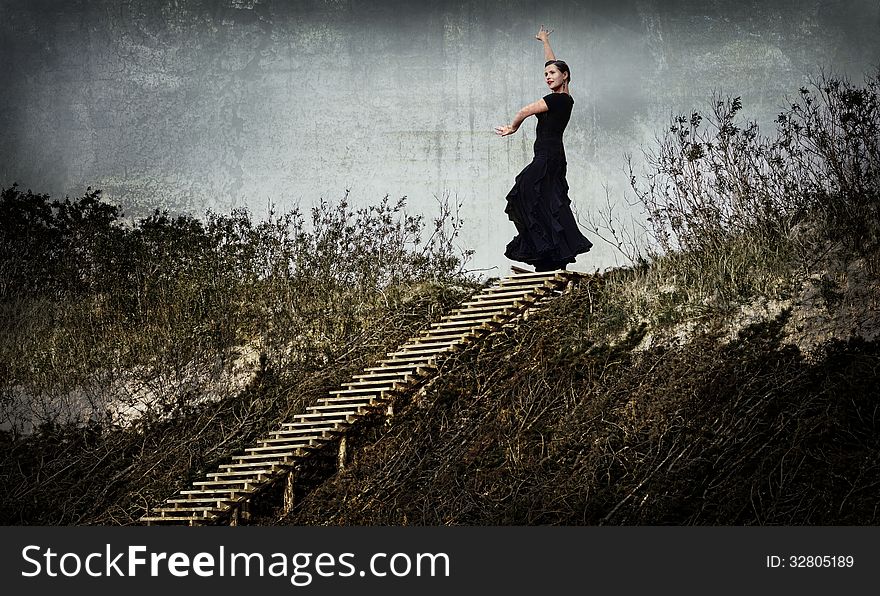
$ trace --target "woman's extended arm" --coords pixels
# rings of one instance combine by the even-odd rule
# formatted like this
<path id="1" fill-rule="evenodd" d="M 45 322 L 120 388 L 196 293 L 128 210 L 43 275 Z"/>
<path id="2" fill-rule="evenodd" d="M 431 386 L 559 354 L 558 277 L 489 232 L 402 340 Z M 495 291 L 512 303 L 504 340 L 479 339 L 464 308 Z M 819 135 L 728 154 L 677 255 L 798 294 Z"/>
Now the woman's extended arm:
<path id="1" fill-rule="evenodd" d="M 542 24 L 539 31 L 535 36 L 537 40 L 542 41 L 544 48 L 545 62 L 553 61 L 557 59 L 549 43 L 549 36 L 553 29 L 546 29 L 544 25 Z"/>
<path id="2" fill-rule="evenodd" d="M 520 109 L 515 116 L 513 122 L 509 125 L 499 126 L 495 127 L 495 133 L 501 136 L 506 136 L 515 133 L 518 129 L 523 121 L 528 117 L 535 114 L 548 111 L 549 109 L 544 99 L 542 98 Z"/>

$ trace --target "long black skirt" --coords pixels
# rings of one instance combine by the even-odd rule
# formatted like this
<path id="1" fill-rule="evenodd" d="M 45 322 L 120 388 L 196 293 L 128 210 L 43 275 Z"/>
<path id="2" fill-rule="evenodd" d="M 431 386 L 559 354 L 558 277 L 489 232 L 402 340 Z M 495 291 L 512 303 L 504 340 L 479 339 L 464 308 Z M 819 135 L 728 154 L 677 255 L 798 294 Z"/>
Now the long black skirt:
<path id="1" fill-rule="evenodd" d="M 504 211 L 515 225 L 518 233 L 506 247 L 505 256 L 512 260 L 530 264 L 543 270 L 564 268 L 566 264 L 575 262 L 577 255 L 589 251 L 593 244 L 580 231 L 571 211 L 564 154 L 558 151 L 536 151 L 533 161 L 516 176 L 513 187 L 506 197 L 507 205 Z"/>

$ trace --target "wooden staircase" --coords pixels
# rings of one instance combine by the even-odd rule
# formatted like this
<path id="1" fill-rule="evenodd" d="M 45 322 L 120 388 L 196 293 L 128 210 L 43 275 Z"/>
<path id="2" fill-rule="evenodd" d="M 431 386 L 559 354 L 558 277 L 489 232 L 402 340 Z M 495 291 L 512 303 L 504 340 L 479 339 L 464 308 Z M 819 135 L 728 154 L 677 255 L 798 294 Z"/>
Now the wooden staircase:
<path id="1" fill-rule="evenodd" d="M 203 480 L 195 481 L 191 489 L 182 490 L 162 506 L 147 512 L 139 521 L 149 525 L 210 525 L 224 523 L 236 524 L 247 515 L 249 501 L 257 494 L 280 481 L 285 481 L 285 500 L 292 499 L 292 485 L 297 465 L 315 451 L 334 441 L 340 441 L 340 451 L 344 450 L 346 430 L 360 418 L 388 407 L 391 398 L 397 393 L 414 389 L 435 371 L 438 363 L 448 354 L 489 333 L 514 322 L 588 276 L 581 273 L 562 270 L 536 273 L 513 267 L 513 274 L 470 298 L 459 307 L 353 378 L 287 422 L 226 463 L 221 464 Z"/>

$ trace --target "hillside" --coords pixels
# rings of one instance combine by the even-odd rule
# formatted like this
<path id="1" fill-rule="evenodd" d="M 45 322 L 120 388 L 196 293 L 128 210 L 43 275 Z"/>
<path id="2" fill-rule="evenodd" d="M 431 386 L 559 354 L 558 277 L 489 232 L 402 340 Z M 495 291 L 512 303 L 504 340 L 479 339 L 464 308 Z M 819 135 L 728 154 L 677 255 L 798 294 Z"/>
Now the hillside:
<path id="1" fill-rule="evenodd" d="M 632 320 L 614 333 L 603 333 L 601 304 L 628 283 L 614 279 L 632 274 L 623 270 L 562 299 L 510 332 L 464 352 L 443 366 L 437 381 L 389 423 L 359 437 L 350 467 L 316 487 L 285 520 L 265 517 L 261 523 L 398 525 L 665 524 L 745 525 L 750 524 L 877 524 L 880 481 L 880 346 L 877 341 L 877 280 L 860 278 L 855 265 L 836 290 L 816 295 L 813 277 L 804 282 L 799 293 L 765 312 L 751 304 L 737 315 L 685 321 L 665 327 Z"/>
<path id="2" fill-rule="evenodd" d="M 875 75 L 862 86 L 824 76 L 803 89 L 768 137 L 740 118 L 740 98 L 714 99 L 708 111 L 677 116 L 647 156 L 647 172 L 632 175 L 632 189 L 644 215 L 641 234 L 626 234 L 610 213 L 593 221 L 593 234 L 617 247 L 633 264 L 599 273 L 520 323 L 454 354 L 415 395 L 402 395 L 390 419 L 377 415 L 348 438 L 349 461 L 340 472 L 332 448 L 298 472 L 293 511 L 282 516 L 280 495 L 268 493 L 255 500 L 251 523 L 329 525 L 703 524 L 872 525 L 880 522 L 880 351 L 880 82 Z M 405 211 L 406 198 L 355 210 L 343 199 L 256 220 L 245 211 L 196 217 L 161 213 L 132 221 L 95 191 L 61 201 L 13 187 L 0 194 L 0 524 L 134 524 L 144 513 L 387 353 L 491 282 L 466 272 L 467 254 L 455 242 L 462 225 L 455 206 L 442 201 L 432 226 Z"/>

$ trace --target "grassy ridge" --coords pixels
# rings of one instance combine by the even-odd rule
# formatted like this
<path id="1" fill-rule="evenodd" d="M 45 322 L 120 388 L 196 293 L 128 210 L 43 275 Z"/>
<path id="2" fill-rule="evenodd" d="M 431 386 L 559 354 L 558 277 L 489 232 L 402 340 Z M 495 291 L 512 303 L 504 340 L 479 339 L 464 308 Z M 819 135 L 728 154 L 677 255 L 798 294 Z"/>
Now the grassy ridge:
<path id="1" fill-rule="evenodd" d="M 468 256 L 454 249 L 459 223 L 448 202 L 440 201 L 441 212 L 428 230 L 421 217 L 406 214 L 403 199 L 354 210 L 345 202 L 323 202 L 312 210 L 310 223 L 296 210 L 257 223 L 244 210 L 225 216 L 209 213 L 204 220 L 160 213 L 134 222 L 124 221 L 118 209 L 101 201 L 97 191 L 64 203 L 12 187 L 2 192 L 0 252 L 7 282 L 1 289 L 4 314 L 0 328 L 0 439 L 3 445 L 0 520 L 14 524 L 132 523 L 149 503 L 161 501 L 225 457 L 304 408 L 355 371 L 388 351 L 472 291 L 474 284 L 461 270 Z"/>
<path id="2" fill-rule="evenodd" d="M 745 327 L 731 343 L 720 342 L 720 331 L 697 333 L 682 345 L 665 344 L 635 351 L 648 327 L 640 324 L 616 341 L 603 340 L 589 311 L 591 303 L 613 300 L 614 286 L 571 294 L 511 332 L 458 354 L 428 391 L 387 426 L 361 436 L 350 468 L 316 486 L 284 524 L 432 525 L 612 524 L 878 524 L 877 489 L 880 484 L 880 421 L 875 414 L 880 398 L 880 344 L 876 342 L 831 340 L 809 362 L 797 347 L 783 343 L 786 316 Z"/>

